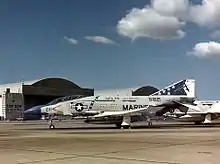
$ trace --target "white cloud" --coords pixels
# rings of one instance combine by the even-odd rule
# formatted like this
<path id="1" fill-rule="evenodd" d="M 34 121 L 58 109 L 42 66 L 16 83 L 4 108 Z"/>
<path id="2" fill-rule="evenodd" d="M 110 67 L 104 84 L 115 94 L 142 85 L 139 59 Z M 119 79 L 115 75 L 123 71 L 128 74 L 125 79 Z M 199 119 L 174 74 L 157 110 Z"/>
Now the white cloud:
<path id="1" fill-rule="evenodd" d="M 183 20 L 187 19 L 187 14 L 186 14 L 188 10 L 189 6 L 189 1 L 187 0 L 152 0 L 152 8 L 159 14 L 165 16 L 174 16 L 179 19 Z"/>
<path id="2" fill-rule="evenodd" d="M 191 5 L 190 8 L 190 17 L 191 21 L 201 26 L 211 27 L 215 27 L 220 25 L 220 0 L 202 0 L 202 4 L 200 5 Z"/>
<path id="3" fill-rule="evenodd" d="M 68 41 L 69 43 L 74 44 L 78 44 L 78 41 L 72 38 L 70 38 L 66 36 L 64 36 L 64 39 Z"/>
<path id="4" fill-rule="evenodd" d="M 150 5 L 148 5 L 141 9 L 137 8 L 133 8 L 127 15 L 120 20 L 119 21 L 117 25 L 117 31 L 120 35 L 128 37 L 134 40 L 137 38 L 142 37 L 146 37 L 156 39 L 166 40 L 167 39 L 179 39 L 184 37 L 186 33 L 181 30 L 181 29 L 185 24 L 186 23 L 181 20 L 184 16 L 185 10 L 187 10 L 188 6 L 187 0 L 153 0 Z"/>
<path id="5" fill-rule="evenodd" d="M 140 37 L 145 37 L 155 39 L 159 39 L 163 40 L 170 39 L 179 39 L 184 37 L 185 33 L 181 28 L 187 23 L 194 23 L 202 27 L 216 28 L 220 26 L 220 0 L 202 0 L 200 4 L 193 4 L 188 0 L 151 0 L 151 3 L 142 8 L 134 8 L 126 15 L 118 21 L 117 26 L 117 31 L 120 35 L 131 38 L 133 40 Z"/>
<path id="6" fill-rule="evenodd" d="M 191 52 L 188 52 L 188 54 L 193 55 L 199 57 L 205 58 L 216 57 L 220 57 L 220 43 L 211 41 L 209 42 L 201 42 L 196 44 Z"/>
<path id="7" fill-rule="evenodd" d="M 106 44 L 115 45 L 119 45 L 115 42 L 114 41 L 102 36 L 85 36 L 84 38 L 87 40 L 89 40 L 97 43 Z"/>
<path id="8" fill-rule="evenodd" d="M 212 39 L 220 39 L 220 30 L 217 30 L 213 32 L 209 35 Z"/>

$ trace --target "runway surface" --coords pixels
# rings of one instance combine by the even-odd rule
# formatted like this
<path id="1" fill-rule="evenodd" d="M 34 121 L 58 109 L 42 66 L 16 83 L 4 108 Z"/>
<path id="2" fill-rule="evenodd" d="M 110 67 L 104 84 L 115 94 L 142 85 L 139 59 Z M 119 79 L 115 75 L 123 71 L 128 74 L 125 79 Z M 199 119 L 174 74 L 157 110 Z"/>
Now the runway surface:
<path id="1" fill-rule="evenodd" d="M 49 130 L 46 122 L 39 122 L 16 123 L 0 123 L 0 157 L 1 163 L 14 164 L 68 164 L 100 164 L 116 164 L 120 163 L 133 164 L 196 164 L 194 163 L 204 164 L 219 163 L 220 159 L 220 125 L 218 124 L 211 126 L 193 126 L 184 124 L 180 125 L 158 123 L 151 128 L 149 128 L 142 126 L 137 126 L 132 129 L 123 130 L 114 128 L 113 126 L 104 126 L 106 127 L 83 124 L 81 123 L 62 122 L 57 125 L 60 129 Z"/>

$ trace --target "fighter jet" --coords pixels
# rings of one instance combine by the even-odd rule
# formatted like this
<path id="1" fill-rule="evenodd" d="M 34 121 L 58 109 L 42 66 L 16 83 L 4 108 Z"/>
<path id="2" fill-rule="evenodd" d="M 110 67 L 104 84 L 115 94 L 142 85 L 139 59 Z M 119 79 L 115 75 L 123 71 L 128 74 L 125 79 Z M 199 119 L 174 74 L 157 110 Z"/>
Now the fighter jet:
<path id="1" fill-rule="evenodd" d="M 164 117 L 171 118 L 172 118 L 177 121 L 184 122 L 193 122 L 197 125 L 204 123 L 205 124 L 211 124 L 213 119 L 214 120 L 220 118 L 220 101 L 216 100 L 212 101 L 196 101 L 192 104 L 181 104 L 180 102 L 180 107 L 185 109 L 186 112 L 177 111 L 166 113 L 165 112 Z"/>
<path id="2" fill-rule="evenodd" d="M 53 105 L 45 106 L 41 108 L 41 113 L 47 113 L 51 116 L 49 128 L 51 129 L 55 127 L 53 123 L 53 114 L 66 115 L 70 115 L 75 118 L 80 116 L 84 116 L 85 122 L 88 123 L 95 123 L 114 124 L 118 127 L 123 128 L 129 128 L 131 123 L 139 120 L 144 119 L 148 122 L 148 125 L 152 126 L 152 123 L 149 116 L 162 116 L 166 112 L 173 109 L 178 107 L 183 104 L 192 104 L 195 99 L 195 79 L 185 79 L 168 86 L 149 96 L 123 96 L 99 95 L 81 98 L 63 102 L 58 103 Z"/>

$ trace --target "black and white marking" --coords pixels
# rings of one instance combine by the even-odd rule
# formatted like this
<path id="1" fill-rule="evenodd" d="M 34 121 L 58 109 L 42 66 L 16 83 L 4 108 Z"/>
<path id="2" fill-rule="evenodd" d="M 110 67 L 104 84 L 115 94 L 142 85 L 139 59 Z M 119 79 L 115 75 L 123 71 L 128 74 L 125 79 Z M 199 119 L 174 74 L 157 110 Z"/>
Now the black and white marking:
<path id="1" fill-rule="evenodd" d="M 186 85 L 186 80 L 184 80 L 180 81 L 180 82 L 173 85 L 169 87 L 159 91 L 152 95 L 187 95 L 187 92 L 189 92 L 189 89 Z"/>
<path id="2" fill-rule="evenodd" d="M 83 111 L 84 107 L 82 103 L 78 103 L 76 104 L 75 105 L 75 110 L 79 112 Z"/>
<path id="3" fill-rule="evenodd" d="M 95 102 L 100 96 L 96 96 L 94 100 L 92 100 L 90 105 L 89 106 L 88 110 L 91 110 Z"/>

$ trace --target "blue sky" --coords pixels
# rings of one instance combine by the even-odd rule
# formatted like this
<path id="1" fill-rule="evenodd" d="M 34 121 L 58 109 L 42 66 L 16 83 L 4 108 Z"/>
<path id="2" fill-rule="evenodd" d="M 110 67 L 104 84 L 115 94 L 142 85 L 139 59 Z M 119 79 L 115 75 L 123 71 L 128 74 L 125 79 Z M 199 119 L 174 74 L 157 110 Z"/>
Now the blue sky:
<path id="1" fill-rule="evenodd" d="M 59 0 L 39 0 L 35 1 L 25 0 L 0 0 L 0 18 L 1 22 L 0 31 L 0 51 L 1 55 L 0 68 L 0 83 L 4 83 L 21 81 L 21 79 L 30 80 L 51 76 L 61 76 L 69 79 L 84 87 L 92 87 L 96 89 L 122 88 L 146 85 L 152 85 L 161 88 L 171 83 L 184 78 L 195 78 L 197 87 L 196 88 L 198 97 L 202 99 L 216 99 L 220 98 L 220 80 L 219 71 L 220 67 L 218 55 L 220 55 L 218 37 L 211 37 L 210 34 L 214 32 L 218 34 L 218 27 L 216 15 L 210 15 L 208 11 L 210 4 L 202 4 L 201 1 L 193 1 L 193 4 L 201 6 L 200 10 L 194 10 L 193 18 L 188 16 L 183 18 L 182 15 L 174 14 L 180 21 L 185 22 L 184 26 L 178 27 L 180 23 L 175 21 L 172 14 L 165 15 L 173 18 L 166 21 L 154 23 L 152 25 L 159 25 L 158 29 L 162 32 L 165 25 L 165 33 L 161 32 L 161 34 L 155 33 L 156 28 L 149 29 L 150 33 L 146 29 L 146 24 L 152 24 L 139 20 L 151 18 L 156 14 L 150 17 L 134 18 L 131 9 L 135 7 L 140 11 L 151 2 L 147 0 L 114 0 L 110 1 L 98 0 L 67 0 L 63 1 Z M 174 29 L 170 26 L 173 25 L 177 28 L 175 32 L 179 30 L 184 31 L 184 36 L 174 39 L 161 39 L 161 37 L 168 37 L 167 33 Z M 128 20 L 138 24 L 128 29 Z M 94 36 L 101 36 L 109 41 L 100 41 Z M 202 20 L 198 19 L 195 13 L 203 13 Z M 195 45 L 202 42 L 208 43 L 194 49 Z M 211 47 L 211 52 L 205 51 L 203 47 Z M 125 24 L 117 25 L 124 17 Z M 211 27 L 206 27 L 207 23 L 215 25 Z M 171 3 L 181 2 L 185 0 L 177 0 Z M 220 11 L 219 5 L 217 5 L 216 10 Z M 160 5 L 157 11 L 161 13 Z M 70 39 L 77 42 L 72 43 Z M 125 16 L 130 13 L 130 17 Z M 173 33 L 170 35 L 179 35 Z M 189 56 L 187 52 L 191 52 Z M 206 20 L 213 20 L 212 22 Z"/>

